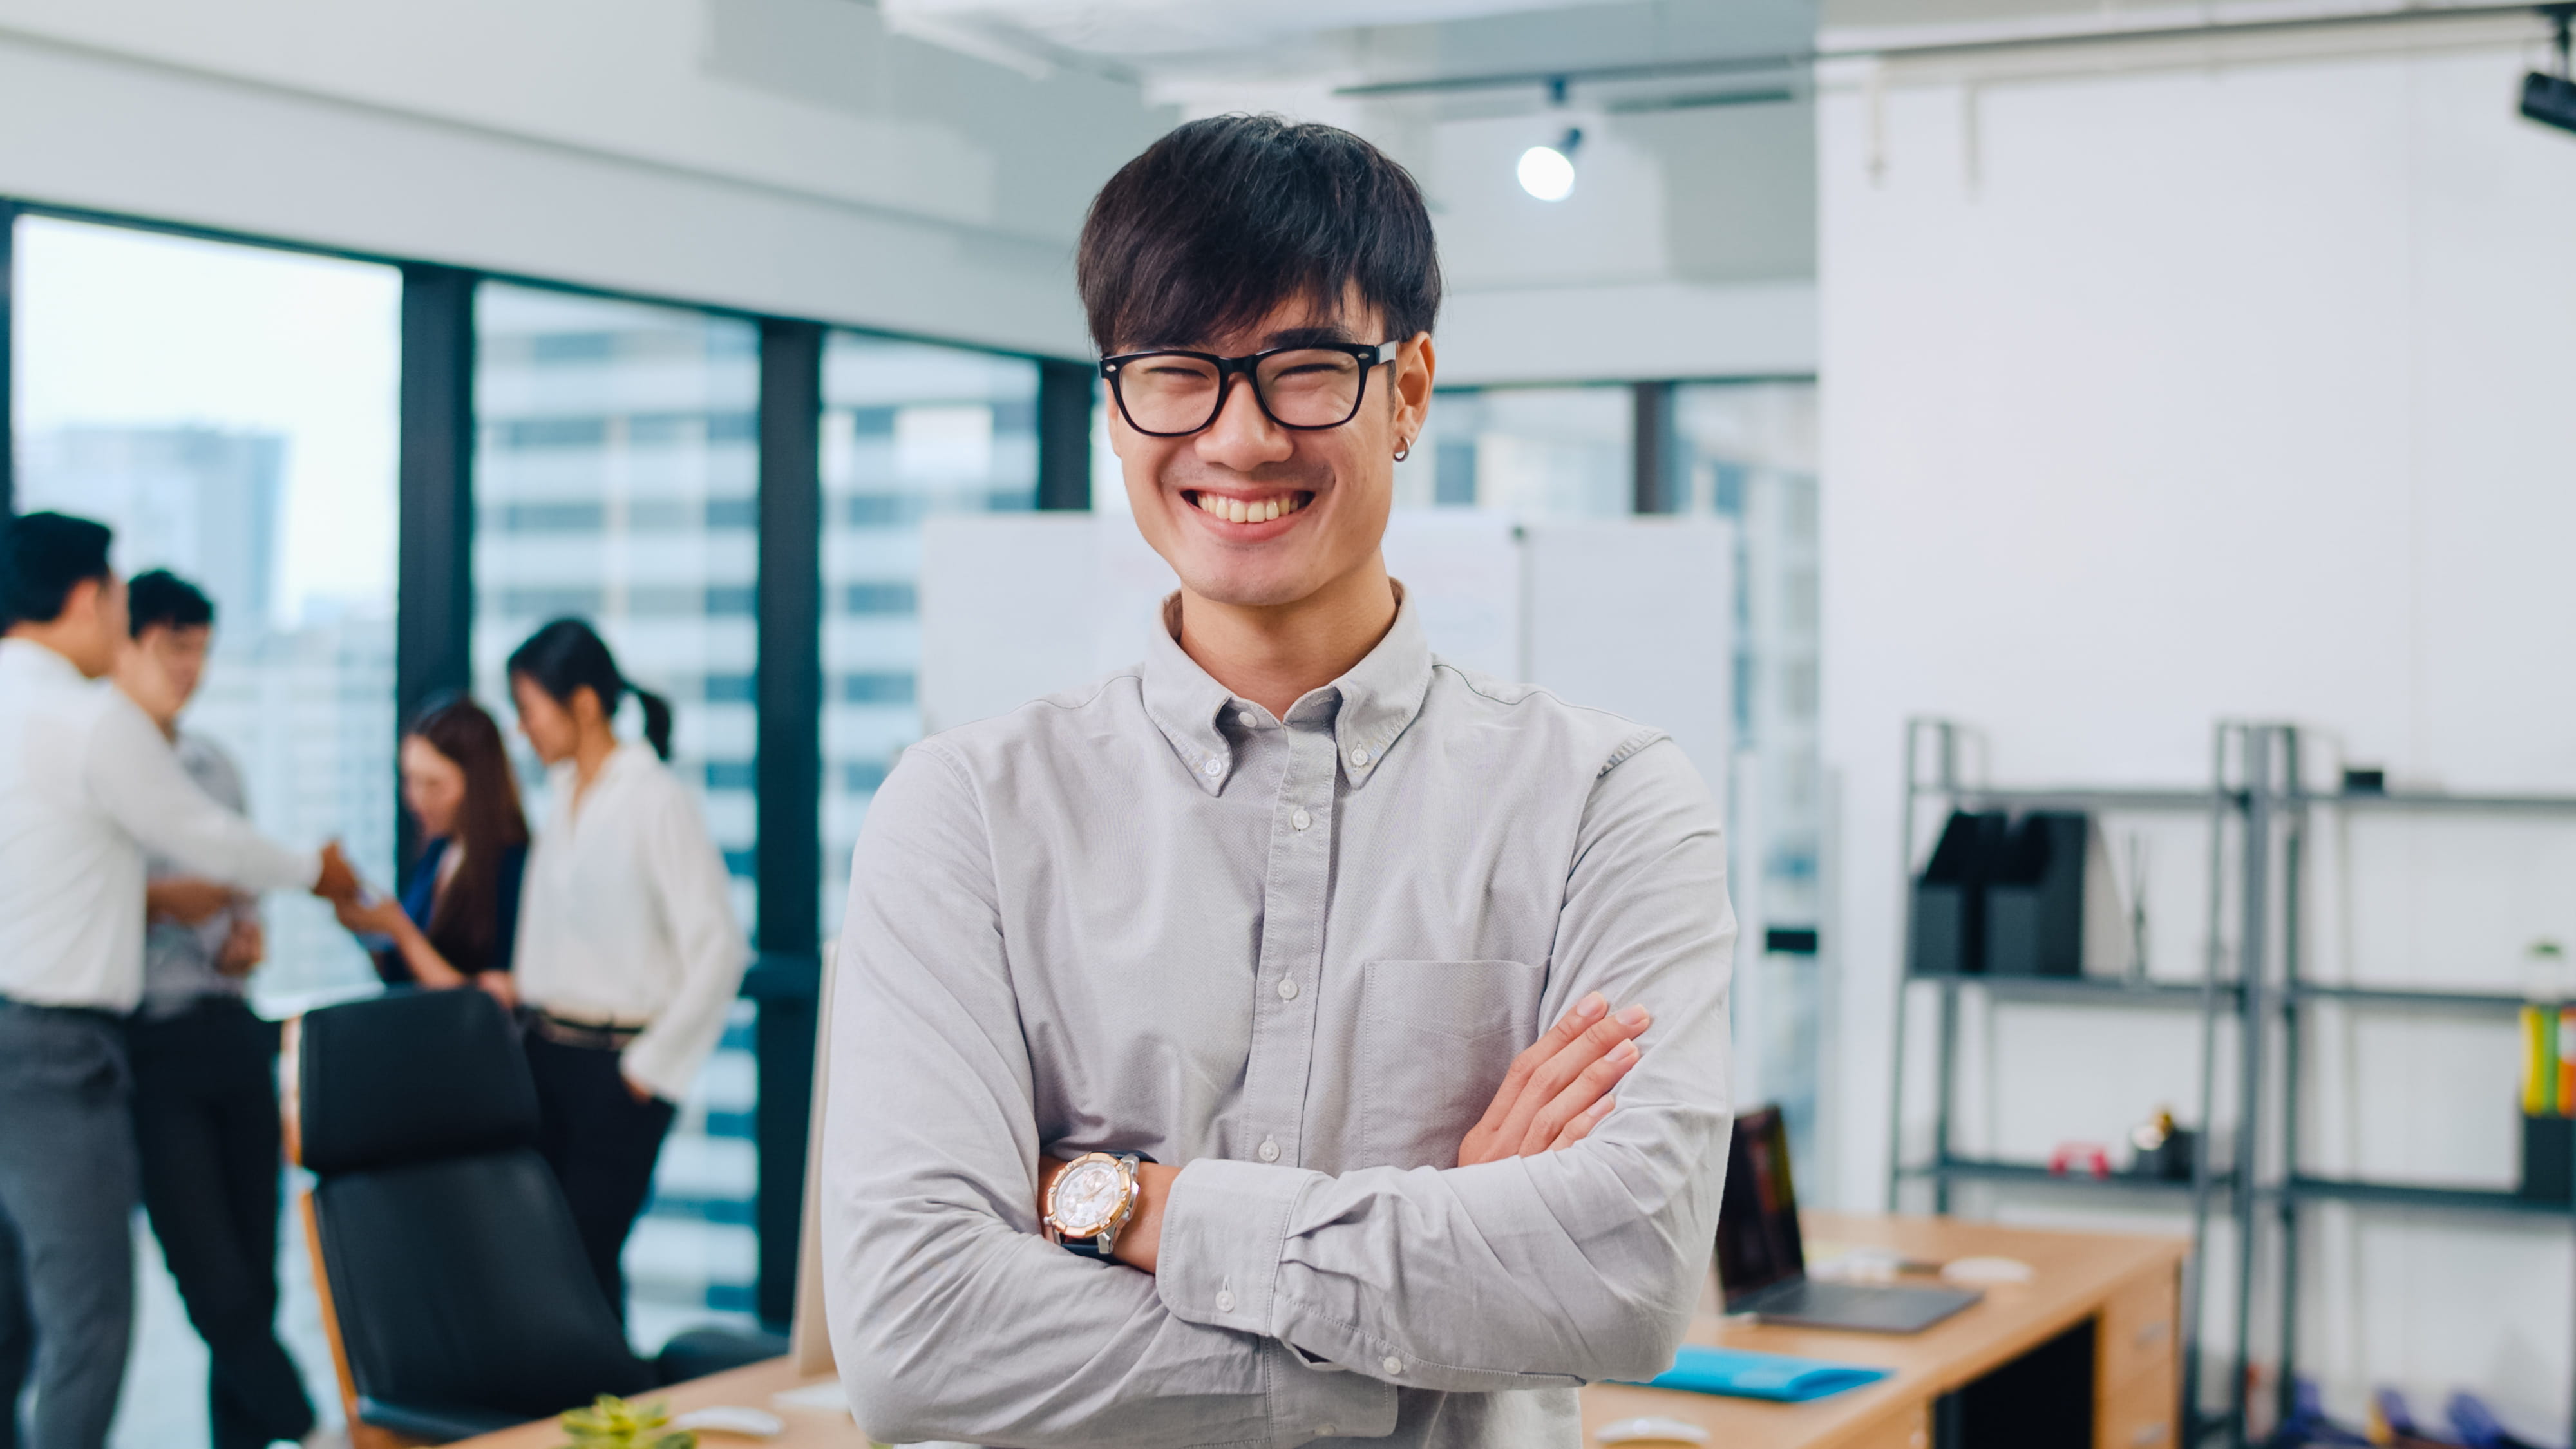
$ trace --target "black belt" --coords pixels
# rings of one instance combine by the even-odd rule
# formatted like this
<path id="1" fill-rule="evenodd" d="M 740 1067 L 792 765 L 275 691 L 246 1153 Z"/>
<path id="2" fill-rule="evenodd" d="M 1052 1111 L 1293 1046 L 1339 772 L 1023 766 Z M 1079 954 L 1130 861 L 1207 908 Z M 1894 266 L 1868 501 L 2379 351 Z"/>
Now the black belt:
<path id="1" fill-rule="evenodd" d="M 642 1035 L 646 1028 L 639 1026 L 626 1026 L 611 1022 L 589 1022 L 562 1016 L 538 1008 L 529 1008 L 524 1014 L 527 1027 L 547 1040 L 560 1045 L 597 1050 L 621 1051 Z"/>
<path id="2" fill-rule="evenodd" d="M 128 1023 L 128 1014 L 103 1007 L 30 1002 L 0 994 L 0 1008 L 89 1019 L 105 1025 L 121 1027 Z"/>

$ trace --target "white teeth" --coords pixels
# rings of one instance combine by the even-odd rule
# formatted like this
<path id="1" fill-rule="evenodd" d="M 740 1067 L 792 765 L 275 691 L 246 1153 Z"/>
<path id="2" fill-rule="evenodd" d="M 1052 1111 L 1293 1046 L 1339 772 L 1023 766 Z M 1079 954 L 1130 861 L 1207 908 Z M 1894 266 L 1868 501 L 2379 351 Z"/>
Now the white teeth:
<path id="1" fill-rule="evenodd" d="M 1225 498 L 1211 493 L 1199 493 L 1195 500 L 1196 506 L 1213 516 L 1235 523 L 1256 523 L 1270 521 L 1301 510 L 1308 500 L 1299 494 L 1282 495 L 1248 503 L 1242 500 Z"/>

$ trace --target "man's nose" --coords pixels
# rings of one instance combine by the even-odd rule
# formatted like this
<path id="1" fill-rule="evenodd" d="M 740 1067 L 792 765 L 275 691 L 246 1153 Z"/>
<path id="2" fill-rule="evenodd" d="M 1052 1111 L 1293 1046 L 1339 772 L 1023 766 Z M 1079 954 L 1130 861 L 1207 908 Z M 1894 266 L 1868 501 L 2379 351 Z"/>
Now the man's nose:
<path id="1" fill-rule="evenodd" d="M 1203 460 L 1243 472 L 1261 463 L 1283 461 L 1294 449 L 1286 430 L 1277 425 L 1261 407 L 1250 376 L 1238 374 L 1225 379 L 1227 390 L 1216 420 L 1198 436 L 1198 450 Z"/>

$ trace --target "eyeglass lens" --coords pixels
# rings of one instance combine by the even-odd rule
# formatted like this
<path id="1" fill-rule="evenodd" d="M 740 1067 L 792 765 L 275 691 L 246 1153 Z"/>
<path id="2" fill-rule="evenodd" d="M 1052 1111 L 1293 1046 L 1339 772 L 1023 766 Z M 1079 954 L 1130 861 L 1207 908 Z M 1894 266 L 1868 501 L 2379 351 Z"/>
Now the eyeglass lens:
<path id="1" fill-rule="evenodd" d="M 1275 420 L 1290 427 L 1317 428 L 1340 426 L 1356 413 L 1365 376 L 1360 360 L 1349 353 L 1318 349 L 1286 351 L 1266 357 L 1255 365 L 1253 379 L 1261 401 Z M 1175 354 L 1157 354 L 1134 360 L 1118 370 L 1119 397 L 1131 423 L 1142 431 L 1167 434 L 1193 432 L 1212 423 L 1221 405 L 1221 375 L 1215 366 L 1202 359 Z"/>

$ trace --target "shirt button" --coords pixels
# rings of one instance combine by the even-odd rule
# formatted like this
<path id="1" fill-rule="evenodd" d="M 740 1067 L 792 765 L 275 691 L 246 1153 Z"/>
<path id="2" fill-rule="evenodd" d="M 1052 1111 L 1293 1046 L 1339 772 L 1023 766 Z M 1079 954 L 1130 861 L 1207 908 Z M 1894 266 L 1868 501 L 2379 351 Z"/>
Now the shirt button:
<path id="1" fill-rule="evenodd" d="M 1265 1138 L 1258 1148 L 1257 1153 L 1261 1160 L 1266 1163 L 1276 1162 L 1280 1156 L 1280 1150 L 1274 1139 Z"/>
<path id="2" fill-rule="evenodd" d="M 1355 768 L 1364 768 L 1369 762 L 1371 758 L 1370 751 L 1364 747 L 1355 747 L 1349 751 L 1348 758 L 1351 765 Z"/>
<path id="3" fill-rule="evenodd" d="M 1258 718 L 1252 711 L 1246 710 L 1238 713 L 1238 721 L 1244 728 L 1254 728 L 1258 726 Z"/>
<path id="4" fill-rule="evenodd" d="M 1206 774 L 1212 777 L 1222 774 L 1224 767 L 1222 760 L 1211 758 L 1205 762 L 1203 769 Z"/>
<path id="5" fill-rule="evenodd" d="M 1291 818 L 1291 822 L 1294 829 L 1301 831 L 1308 829 L 1313 823 L 1313 819 L 1309 812 L 1302 808 L 1294 809 Z"/>
<path id="6" fill-rule="evenodd" d="M 1298 994 L 1298 987 L 1293 978 L 1283 977 L 1278 983 L 1276 989 L 1278 996 L 1283 1000 L 1294 1000 Z"/>
<path id="7" fill-rule="evenodd" d="M 1317 1437 L 1329 1438 L 1338 1436 L 1338 1425 L 1331 1423 L 1326 1423 L 1318 1426 L 1316 1430 Z"/>
<path id="8" fill-rule="evenodd" d="M 1235 1307 L 1235 1297 L 1230 1291 L 1221 1290 L 1216 1296 L 1214 1301 L 1217 1311 L 1224 1313 L 1231 1313 Z"/>
<path id="9" fill-rule="evenodd" d="M 1382 1360 L 1382 1369 L 1390 1376 L 1400 1375 L 1404 1367 L 1404 1361 L 1398 1356 L 1388 1356 Z"/>

